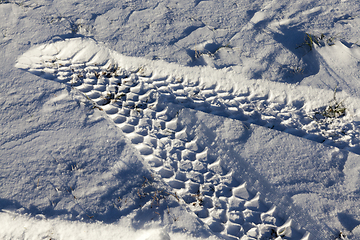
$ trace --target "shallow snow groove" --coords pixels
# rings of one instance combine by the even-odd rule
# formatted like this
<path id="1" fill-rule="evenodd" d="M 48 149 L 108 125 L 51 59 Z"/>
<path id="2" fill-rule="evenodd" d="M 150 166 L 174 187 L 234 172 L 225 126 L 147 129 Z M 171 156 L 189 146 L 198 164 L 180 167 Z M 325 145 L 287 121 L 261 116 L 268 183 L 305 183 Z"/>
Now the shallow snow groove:
<path id="1" fill-rule="evenodd" d="M 322 142 L 326 139 L 320 129 L 312 127 L 315 123 L 306 116 L 305 108 L 306 102 L 295 100 L 290 106 L 286 100 L 255 88 L 240 92 L 229 91 L 219 86 L 189 80 L 190 76 L 173 75 L 161 73 L 162 69 L 154 69 L 150 72 L 147 71 L 148 66 L 138 68 L 125 60 L 121 60 L 121 56 L 97 44 L 91 40 L 73 39 L 36 47 L 20 57 L 16 66 L 47 79 L 67 84 L 81 92 L 93 103 L 94 107 L 104 112 L 127 136 L 151 167 L 168 185 L 172 187 L 197 216 L 213 230 L 230 239 L 265 239 L 269 238 L 308 239 L 308 235 L 294 227 L 291 220 L 285 222 L 276 215 L 275 207 L 269 208 L 263 204 L 259 194 L 252 194 L 247 190 L 246 183 L 239 183 L 234 179 L 232 171 L 224 171 L 220 160 L 211 158 L 208 153 L 208 148 L 199 146 L 196 138 L 189 136 L 187 129 L 180 124 L 177 117 L 183 108 L 188 108 L 259 124 Z M 145 64 L 144 60 L 139 59 L 140 64 Z M 352 134 L 358 134 L 356 127 Z M 350 141 L 344 143 L 349 147 Z"/>

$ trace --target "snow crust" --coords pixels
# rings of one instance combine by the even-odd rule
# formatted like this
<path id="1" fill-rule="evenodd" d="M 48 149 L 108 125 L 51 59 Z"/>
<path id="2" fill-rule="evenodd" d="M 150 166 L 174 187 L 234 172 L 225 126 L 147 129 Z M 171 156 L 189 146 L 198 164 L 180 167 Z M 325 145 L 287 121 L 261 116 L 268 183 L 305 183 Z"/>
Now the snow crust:
<path id="1" fill-rule="evenodd" d="M 10 0 L 0 2 L 0 64 L 0 123 L 0 239 L 255 239 L 360 239 L 359 193 L 360 179 L 360 95 L 359 72 L 360 52 L 358 42 L 360 34 L 359 4 L 355 1 L 201 1 L 141 1 L 84 1 Z M 329 117 L 329 106 L 336 109 L 335 117 Z"/>

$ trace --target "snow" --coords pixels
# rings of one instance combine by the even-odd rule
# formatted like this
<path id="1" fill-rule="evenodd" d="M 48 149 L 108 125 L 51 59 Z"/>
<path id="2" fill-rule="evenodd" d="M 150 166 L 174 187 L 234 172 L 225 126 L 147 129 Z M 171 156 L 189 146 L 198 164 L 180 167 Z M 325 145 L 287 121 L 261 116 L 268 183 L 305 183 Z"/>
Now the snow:
<path id="1" fill-rule="evenodd" d="M 0 0 L 0 62 L 3 66 L 0 70 L 0 136 L 0 239 L 9 239 L 278 239 L 360 239 L 359 193 L 360 179 L 360 107 L 359 61 L 359 4 L 355 1 L 261 1 L 205 1 L 147 0 L 96 1 Z"/>

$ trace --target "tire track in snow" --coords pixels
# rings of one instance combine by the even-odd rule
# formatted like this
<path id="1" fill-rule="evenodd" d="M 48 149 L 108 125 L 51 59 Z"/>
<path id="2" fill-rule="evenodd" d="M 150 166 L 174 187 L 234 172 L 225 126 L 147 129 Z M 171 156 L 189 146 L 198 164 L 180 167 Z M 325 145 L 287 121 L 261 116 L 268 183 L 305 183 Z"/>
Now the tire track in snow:
<path id="1" fill-rule="evenodd" d="M 231 79 L 230 83 L 209 75 L 210 84 L 199 81 L 194 75 L 195 82 L 187 76 L 165 73 L 155 73 L 160 69 L 150 69 L 153 73 L 146 70 L 148 64 L 153 62 L 140 59 L 138 66 L 145 66 L 145 69 L 131 66 L 134 61 L 127 63 L 129 59 L 98 45 L 93 40 L 73 40 L 61 42 L 36 48 L 29 51 L 20 58 L 16 66 L 48 79 L 55 79 L 61 82 L 67 82 L 70 76 L 72 86 L 76 86 L 77 80 L 81 82 L 86 74 L 91 74 L 98 69 L 107 70 L 112 69 L 118 72 L 125 71 L 125 69 L 113 69 L 128 64 L 128 70 L 132 68 L 134 76 L 139 77 L 142 83 L 145 76 L 140 76 L 146 73 L 149 81 L 157 81 L 160 86 L 155 91 L 164 92 L 167 84 L 172 81 L 167 79 L 182 79 L 177 87 L 168 86 L 167 95 L 161 93 L 162 97 L 169 95 L 169 100 L 175 103 L 180 103 L 185 107 L 196 109 L 209 113 L 216 114 L 286 132 L 297 136 L 306 138 L 317 142 L 335 146 L 355 153 L 360 155 L 360 132 L 359 123 L 352 120 L 352 116 L 357 114 L 355 109 L 344 118 L 329 119 L 314 121 L 314 107 L 310 102 L 322 99 L 323 105 L 327 105 L 333 94 L 317 89 L 308 88 L 289 94 L 282 89 L 277 90 L 278 85 L 256 81 L 260 84 L 247 83 L 248 81 L 242 81 L 240 91 L 235 91 L 233 86 L 224 86 L 236 83 L 238 80 Z M 102 92 L 97 93 L 95 88 L 90 94 L 97 94 L 99 98 L 107 98 L 111 100 L 109 96 L 103 96 Z M 296 95 L 308 92 L 313 95 L 307 99 Z M 107 94 L 115 97 L 115 90 L 107 90 Z M 347 102 L 354 102 L 359 99 L 352 99 L 346 98 Z M 121 64 L 117 62 L 116 58 L 123 58 Z M 125 77 L 131 73 L 131 71 L 120 76 Z M 291 85 L 287 90 L 291 91 L 294 89 Z M 101 99 L 97 102 L 102 103 Z M 326 100 L 327 95 L 329 100 Z"/>
<path id="2" fill-rule="evenodd" d="M 199 144 L 197 138 L 189 136 L 187 129 L 180 123 L 178 118 L 182 108 L 189 108 L 253 123 L 306 137 L 307 133 L 301 128 L 314 121 L 305 118 L 304 102 L 295 101 L 289 106 L 284 99 L 278 99 L 269 93 L 258 92 L 250 89 L 241 93 L 222 90 L 214 85 L 208 86 L 169 74 L 147 73 L 144 68 L 122 68 L 117 59 L 118 55 L 90 40 L 73 39 L 40 46 L 29 51 L 20 57 L 16 66 L 47 79 L 67 84 L 81 92 L 93 103 L 95 108 L 102 110 L 124 133 L 138 150 L 153 171 L 172 187 L 197 216 L 214 231 L 229 239 L 255 239 L 283 237 L 287 239 L 308 239 L 308 235 L 298 230 L 291 220 L 285 222 L 276 215 L 275 207 L 269 208 L 262 201 L 259 193 L 253 194 L 249 191 L 245 182 L 241 183 L 235 180 L 233 171 L 225 171 L 221 164 L 221 160 L 210 156 L 208 148 Z M 316 134 L 318 141 L 322 141 L 324 137 Z"/>

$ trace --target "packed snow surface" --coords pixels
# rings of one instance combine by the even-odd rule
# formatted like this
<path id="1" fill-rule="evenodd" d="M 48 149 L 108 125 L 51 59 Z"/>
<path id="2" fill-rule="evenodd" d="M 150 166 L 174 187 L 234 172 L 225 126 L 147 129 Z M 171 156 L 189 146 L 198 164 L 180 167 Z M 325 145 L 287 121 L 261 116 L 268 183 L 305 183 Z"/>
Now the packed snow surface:
<path id="1" fill-rule="evenodd" d="M 1 47 L 0 92 L 1 117 L 0 162 L 0 239 L 7 239 L 248 239 L 360 239 L 360 86 L 359 77 L 360 49 L 358 43 L 360 35 L 359 3 L 355 1 L 186 1 L 48 1 L 42 0 L 16 1 L 0 1 L 0 43 Z"/>

